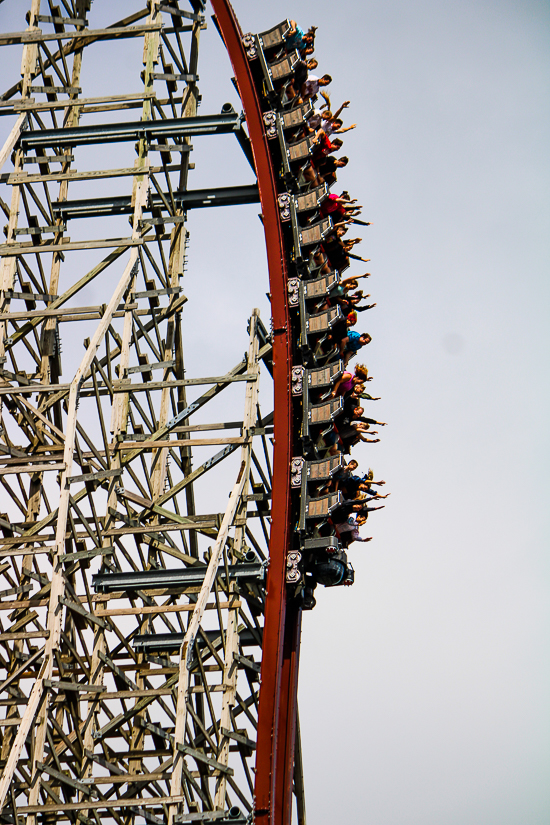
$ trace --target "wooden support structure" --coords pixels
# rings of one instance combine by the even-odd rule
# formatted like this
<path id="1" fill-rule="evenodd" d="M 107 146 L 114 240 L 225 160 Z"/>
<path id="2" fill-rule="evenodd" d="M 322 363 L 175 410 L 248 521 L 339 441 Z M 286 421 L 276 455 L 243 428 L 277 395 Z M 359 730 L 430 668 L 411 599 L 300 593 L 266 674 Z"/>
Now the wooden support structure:
<path id="1" fill-rule="evenodd" d="M 0 820 L 13 825 L 114 823 L 125 825 L 207 822 L 273 825 L 307 824 L 297 693 L 302 611 L 314 607 L 313 589 L 354 583 L 343 525 L 336 519 L 350 503 L 337 486 L 346 467 L 336 445 L 354 441 L 345 399 L 331 396 L 347 364 L 341 273 L 353 254 L 331 261 L 336 225 L 324 212 L 331 182 L 307 183 L 315 140 L 306 127 L 312 102 L 293 107 L 287 82 L 300 55 L 285 42 L 289 20 L 259 35 L 243 34 L 229 0 L 212 0 L 215 43 L 228 51 L 234 76 L 233 103 L 211 112 L 199 65 L 200 42 L 207 27 L 206 0 L 149 0 L 106 27 L 88 0 L 28 0 L 27 30 L 0 34 L 0 46 L 22 46 L 22 60 L 0 101 L 7 137 L 0 149 L 0 208 L 7 219 L 0 251 L 0 708 Z M 209 282 L 202 271 L 203 302 L 195 306 L 189 210 L 208 221 L 211 208 L 259 203 L 266 242 L 271 317 L 264 327 L 259 310 L 241 306 L 242 334 L 216 343 L 224 352 L 223 366 L 207 375 L 192 368 L 202 355 L 193 324 L 210 304 Z M 207 189 L 191 188 L 196 147 L 226 154 L 229 141 L 246 158 L 249 181 Z M 134 92 L 119 92 L 116 75 L 85 88 L 100 52 L 115 61 L 130 45 L 137 56 Z M 234 240 L 214 238 L 231 256 Z M 270 406 L 260 411 L 260 384 Z"/>
<path id="2" fill-rule="evenodd" d="M 31 0 L 27 31 L 1 34 L 0 44 L 23 46 L 22 77 L 0 98 L 0 114 L 14 121 L 0 154 L 7 228 L 0 258 L 0 700 L 6 711 L 0 722 L 0 816 L 31 823 L 151 822 L 222 821 L 230 814 L 241 822 L 253 812 L 259 688 L 266 593 L 265 572 L 269 551 L 271 454 L 265 437 L 273 432 L 271 416 L 261 421 L 258 405 L 260 374 L 273 349 L 255 309 L 249 321 L 248 352 L 240 362 L 249 310 L 243 316 L 243 338 L 236 344 L 234 369 L 219 375 L 195 376 L 185 371 L 186 313 L 194 311 L 182 292 L 187 265 L 189 234 L 184 196 L 193 167 L 191 133 L 149 138 L 145 128 L 178 118 L 206 120 L 198 118 L 200 34 L 207 27 L 203 0 L 164 3 L 156 0 L 108 28 L 94 27 L 90 0 L 66 0 L 54 5 Z M 82 163 L 82 144 L 63 140 L 45 148 L 36 139 L 42 134 L 83 134 L 91 113 L 116 112 L 120 123 L 135 122 L 138 106 L 143 126 L 123 166 L 110 161 L 108 142 Z M 115 55 L 119 39 L 142 39 L 143 63 L 135 67 L 137 91 L 125 95 L 113 88 L 86 97 L 83 79 L 100 41 Z M 74 184 L 91 187 L 114 186 L 129 197 L 125 214 L 111 216 L 112 239 L 95 234 L 92 220 L 80 222 L 85 232 L 70 240 L 70 211 L 62 212 Z M 96 593 L 93 576 L 175 570 L 197 571 L 193 584 Z M 221 392 L 231 397 L 232 419 L 236 396 L 245 395 L 242 419 L 223 421 L 208 412 Z M 146 643 L 183 634 L 182 650 L 150 650 Z M 244 579 L 231 571 L 252 561 L 260 572 Z M 247 203 L 258 198 L 255 181 L 235 197 Z M 87 303 L 92 285 L 104 304 Z M 228 473 L 234 477 L 228 500 L 223 491 Z M 74 342 L 81 339 L 85 348 L 76 356 Z M 241 123 L 236 114 L 218 117 Z M 71 274 L 84 257 L 78 278 Z M 193 448 L 204 450 L 193 463 Z M 202 141 L 202 125 L 192 140 Z"/>

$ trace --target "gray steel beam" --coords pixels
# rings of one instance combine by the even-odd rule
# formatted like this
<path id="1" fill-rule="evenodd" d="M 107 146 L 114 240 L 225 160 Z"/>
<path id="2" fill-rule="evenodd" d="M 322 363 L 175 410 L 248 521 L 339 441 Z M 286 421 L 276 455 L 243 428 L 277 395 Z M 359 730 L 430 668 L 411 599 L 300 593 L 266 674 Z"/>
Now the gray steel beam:
<path id="1" fill-rule="evenodd" d="M 184 209 L 192 209 L 219 206 L 228 206 L 259 203 L 259 194 L 257 184 L 241 186 L 201 189 L 173 193 L 175 204 Z M 68 218 L 98 217 L 125 214 L 130 214 L 133 210 L 131 202 L 131 196 L 116 196 L 112 197 L 53 202 L 53 213 Z M 153 194 L 148 208 L 163 208 L 163 202 L 158 194 Z M 167 194 L 166 199 L 170 200 Z"/>
<path id="2" fill-rule="evenodd" d="M 156 633 L 154 634 L 148 634 L 136 635 L 132 640 L 132 645 L 135 650 L 144 653 L 167 652 L 175 652 L 179 650 L 183 641 L 185 634 L 181 633 L 174 633 L 160 634 Z M 258 640 L 255 634 L 249 630 L 242 630 L 239 634 L 239 646 L 258 646 Z M 195 645 L 200 647 L 206 644 L 202 636 L 203 633 L 211 644 L 220 638 L 220 630 L 214 630 L 206 631 L 202 630 L 195 640 Z"/>
<path id="3" fill-rule="evenodd" d="M 233 112 L 212 115 L 158 120 L 110 123 L 59 129 L 24 131 L 19 140 L 19 145 L 24 152 L 38 148 L 54 146 L 70 146 L 132 141 L 144 138 L 149 141 L 188 136 L 229 133 L 240 130 L 244 116 Z"/>
<path id="4" fill-rule="evenodd" d="M 108 593 L 127 590 L 176 588 L 202 584 L 207 568 L 203 565 L 195 565 L 189 568 L 169 569 L 160 569 L 145 571 L 117 573 L 104 573 L 94 575 L 92 582 L 96 592 Z M 248 581 L 257 583 L 263 581 L 265 573 L 265 567 L 262 562 L 229 565 L 229 578 L 244 582 Z M 225 567 L 219 567 L 218 576 L 225 576 Z"/>

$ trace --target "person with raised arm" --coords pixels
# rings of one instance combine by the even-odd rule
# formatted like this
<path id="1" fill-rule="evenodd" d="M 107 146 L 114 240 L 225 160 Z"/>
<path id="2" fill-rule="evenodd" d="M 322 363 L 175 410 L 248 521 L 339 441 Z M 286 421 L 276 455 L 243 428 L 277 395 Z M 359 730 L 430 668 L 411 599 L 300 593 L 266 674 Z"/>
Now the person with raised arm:
<path id="1" fill-rule="evenodd" d="M 315 33 L 318 28 L 313 26 L 306 32 L 297 24 L 295 20 L 290 20 L 290 28 L 284 38 L 286 51 L 298 50 L 300 52 L 313 53 L 314 47 Z"/>

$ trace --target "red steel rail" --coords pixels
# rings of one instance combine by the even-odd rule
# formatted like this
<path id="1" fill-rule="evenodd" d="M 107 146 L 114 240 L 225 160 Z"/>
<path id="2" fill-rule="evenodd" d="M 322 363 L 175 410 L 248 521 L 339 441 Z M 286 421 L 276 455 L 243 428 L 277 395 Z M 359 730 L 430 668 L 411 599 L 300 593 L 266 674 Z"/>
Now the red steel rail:
<path id="1" fill-rule="evenodd" d="M 285 574 L 290 532 L 290 507 L 289 468 L 292 455 L 291 334 L 287 294 L 287 268 L 283 236 L 279 216 L 276 179 L 263 121 L 259 98 L 242 41 L 242 31 L 229 0 L 211 0 L 218 24 L 232 64 L 246 118 L 255 164 L 261 202 L 267 251 L 273 327 L 274 431 L 274 452 L 272 498 L 272 522 L 270 540 L 270 563 L 267 581 L 267 595 L 263 641 L 255 788 L 255 825 L 287 825 L 290 821 L 296 721 L 296 703 L 301 610 L 292 606 L 287 611 Z"/>

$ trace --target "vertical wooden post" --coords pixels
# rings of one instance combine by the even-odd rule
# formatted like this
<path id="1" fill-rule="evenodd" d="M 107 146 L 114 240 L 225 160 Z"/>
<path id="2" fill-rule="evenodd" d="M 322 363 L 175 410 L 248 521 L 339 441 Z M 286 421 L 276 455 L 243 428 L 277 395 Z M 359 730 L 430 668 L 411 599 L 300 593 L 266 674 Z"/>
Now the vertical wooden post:
<path id="1" fill-rule="evenodd" d="M 243 428 L 244 443 L 241 449 L 241 464 L 237 478 L 230 495 L 229 500 L 211 555 L 203 583 L 181 647 L 177 696 L 176 723 L 174 737 L 174 745 L 173 768 L 170 789 L 171 796 L 178 796 L 182 793 L 183 763 L 184 755 L 178 746 L 184 745 L 187 714 L 187 705 L 189 696 L 190 664 L 196 637 L 224 549 L 229 530 L 232 524 L 248 480 L 250 469 L 252 446 L 252 435 L 251 430 L 256 421 L 259 385 L 259 365 L 258 358 L 259 344 L 256 332 L 256 319 L 259 315 L 259 310 L 255 309 L 250 321 L 250 341 L 248 353 L 248 370 L 254 378 L 247 382 Z M 169 809 L 169 825 L 173 823 L 176 812 L 176 805 L 171 805 Z"/>

